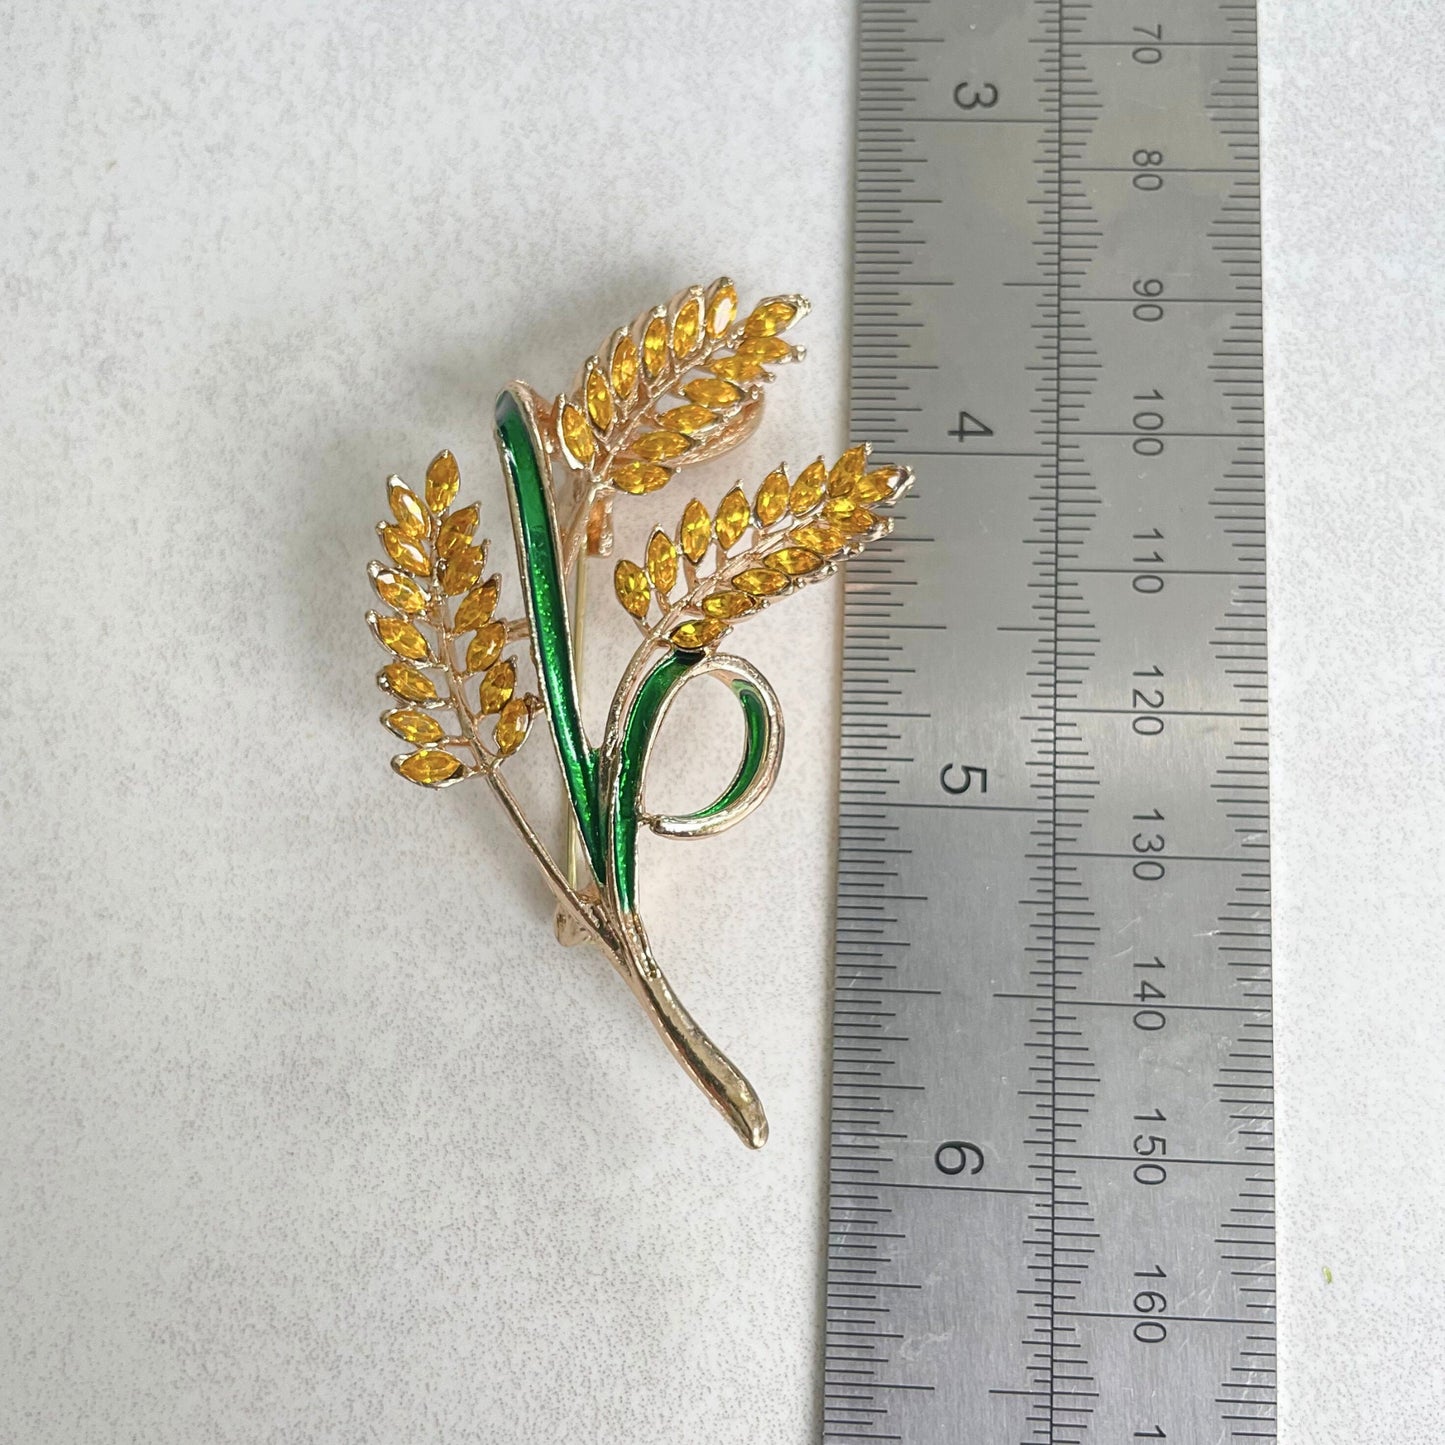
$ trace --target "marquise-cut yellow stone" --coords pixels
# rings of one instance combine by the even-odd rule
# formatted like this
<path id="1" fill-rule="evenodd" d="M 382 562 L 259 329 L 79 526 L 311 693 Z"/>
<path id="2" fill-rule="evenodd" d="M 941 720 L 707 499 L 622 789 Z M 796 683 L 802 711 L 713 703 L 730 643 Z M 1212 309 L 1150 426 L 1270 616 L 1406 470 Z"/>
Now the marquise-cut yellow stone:
<path id="1" fill-rule="evenodd" d="M 651 601 L 651 586 L 646 572 L 637 563 L 624 559 L 618 561 L 614 570 L 614 590 L 622 606 L 632 615 L 640 619 L 646 617 Z"/>
<path id="2" fill-rule="evenodd" d="M 715 524 L 715 532 L 719 545 L 726 551 L 736 544 L 750 525 L 752 519 L 746 496 L 736 485 L 726 493 L 719 504 Z"/>
<path id="3" fill-rule="evenodd" d="M 421 541 L 428 533 L 428 518 L 420 500 L 396 475 L 388 478 L 388 504 L 402 532 L 412 540 Z"/>
<path id="4" fill-rule="evenodd" d="M 787 578 L 778 572 L 766 567 L 755 567 L 744 570 L 731 579 L 732 585 L 742 591 L 755 596 L 771 596 L 785 590 L 789 584 Z"/>
<path id="5" fill-rule="evenodd" d="M 840 551 L 846 546 L 847 540 L 846 534 L 838 528 L 821 521 L 794 529 L 788 534 L 790 540 L 805 548 L 823 555 L 831 555 Z"/>
<path id="6" fill-rule="evenodd" d="M 757 604 L 747 594 L 737 591 L 710 594 L 701 600 L 700 605 L 702 611 L 710 617 L 729 619 L 739 617 L 756 609 Z"/>
<path id="7" fill-rule="evenodd" d="M 648 323 L 643 335 L 642 348 L 642 359 L 644 369 L 649 378 L 655 378 L 663 373 L 667 365 L 668 357 L 667 334 L 666 323 L 662 317 L 653 317 Z"/>
<path id="8" fill-rule="evenodd" d="M 392 561 L 403 570 L 417 576 L 430 576 L 432 569 L 431 560 L 424 550 L 403 532 L 400 526 L 388 524 L 382 527 L 381 534 L 383 545 Z"/>
<path id="9" fill-rule="evenodd" d="M 740 388 L 725 380 L 714 377 L 700 377 L 686 384 L 682 393 L 691 401 L 701 406 L 717 408 L 727 408 L 743 399 L 744 394 Z"/>
<path id="10" fill-rule="evenodd" d="M 479 505 L 473 504 L 448 516 L 439 529 L 436 546 L 438 556 L 448 558 L 460 547 L 470 544 L 475 530 L 479 522 Z"/>
<path id="11" fill-rule="evenodd" d="M 399 710 L 384 714 L 383 722 L 392 732 L 406 741 L 415 745 L 425 745 L 440 741 L 445 735 L 445 731 L 437 720 L 429 714 L 413 710 Z"/>
<path id="12" fill-rule="evenodd" d="M 770 336 L 760 336 L 745 338 L 736 348 L 736 354 L 748 361 L 759 363 L 778 362 L 788 359 L 793 353 L 793 348 L 787 343 L 779 338 Z"/>
<path id="13" fill-rule="evenodd" d="M 526 738 L 530 726 L 531 710 L 526 700 L 514 697 L 501 708 L 494 730 L 494 739 L 499 753 L 504 756 L 514 753 Z"/>
<path id="14" fill-rule="evenodd" d="M 443 591 L 449 596 L 459 596 L 469 590 L 478 580 L 485 562 L 485 546 L 461 546 L 456 549 L 446 563 L 442 579 Z"/>
<path id="15" fill-rule="evenodd" d="M 719 419 L 716 414 L 704 406 L 694 405 L 684 405 L 658 415 L 659 424 L 667 429 L 689 434 L 693 434 L 703 431 L 716 424 Z"/>
<path id="16" fill-rule="evenodd" d="M 867 474 L 856 482 L 850 493 L 854 500 L 865 504 L 884 501 L 891 497 L 901 482 L 903 473 L 897 468 L 883 468 Z"/>
<path id="17" fill-rule="evenodd" d="M 451 779 L 463 771 L 463 764 L 449 753 L 436 749 L 422 749 L 408 756 L 395 764 L 396 770 L 407 779 L 424 786 L 434 786 Z"/>
<path id="18" fill-rule="evenodd" d="M 804 575 L 818 570 L 823 564 L 823 558 L 812 550 L 802 547 L 785 547 L 767 556 L 765 560 L 767 565 L 790 576 Z"/>
<path id="19" fill-rule="evenodd" d="M 465 661 L 465 668 L 468 673 L 479 673 L 488 670 L 500 657 L 506 641 L 506 626 L 500 621 L 492 621 L 479 627 L 468 646 Z"/>
<path id="20" fill-rule="evenodd" d="M 584 465 L 591 461 L 595 453 L 595 441 L 587 419 L 576 405 L 569 401 L 562 404 L 560 413 L 559 430 L 564 446 L 573 459 Z"/>
<path id="21" fill-rule="evenodd" d="M 672 342 L 674 354 L 682 358 L 689 355 L 696 347 L 700 338 L 702 323 L 701 308 L 697 299 L 692 297 L 679 310 L 673 324 Z"/>
<path id="22" fill-rule="evenodd" d="M 598 430 L 605 433 L 612 424 L 614 413 L 612 398 L 601 372 L 589 367 L 584 385 L 585 400 L 589 417 Z"/>
<path id="23" fill-rule="evenodd" d="M 630 336 L 624 335 L 618 342 L 614 349 L 610 364 L 610 375 L 613 388 L 618 395 L 625 398 L 631 395 L 637 380 L 638 361 L 637 348 Z"/>
<path id="24" fill-rule="evenodd" d="M 726 623 L 718 617 L 704 617 L 682 623 L 673 630 L 669 639 L 675 647 L 685 650 L 695 650 L 708 646 L 722 636 L 726 629 Z"/>
<path id="25" fill-rule="evenodd" d="M 826 493 L 826 470 L 821 458 L 807 466 L 794 483 L 790 499 L 791 510 L 797 515 L 803 515 L 814 509 L 823 499 Z"/>
<path id="26" fill-rule="evenodd" d="M 733 323 L 737 313 L 738 305 L 737 293 L 731 282 L 723 281 L 713 294 L 708 305 L 706 324 L 708 335 L 715 338 L 723 335 Z"/>
<path id="27" fill-rule="evenodd" d="M 612 471 L 612 480 L 619 489 L 632 495 L 641 495 L 661 489 L 671 477 L 671 471 L 665 467 L 641 460 L 627 460 L 618 464 Z"/>
<path id="28" fill-rule="evenodd" d="M 373 577 L 373 585 L 379 597 L 385 604 L 405 613 L 414 615 L 423 611 L 428 603 L 427 595 L 414 580 L 399 573 L 388 570 L 378 570 Z"/>
<path id="29" fill-rule="evenodd" d="M 678 573 L 678 554 L 672 540 L 658 528 L 649 539 L 646 556 L 648 574 L 653 586 L 664 600 L 676 584 Z"/>
<path id="30" fill-rule="evenodd" d="M 459 468 L 455 458 L 449 450 L 442 450 L 433 460 L 428 467 L 426 479 L 426 503 L 434 514 L 441 514 L 455 498 L 459 487 Z"/>
<path id="31" fill-rule="evenodd" d="M 679 542 L 684 556 L 695 565 L 700 562 L 706 553 L 711 541 L 711 520 L 705 506 L 695 498 L 686 503 L 679 526 Z"/>
<path id="32" fill-rule="evenodd" d="M 787 329 L 797 317 L 799 308 L 791 301 L 784 299 L 773 299 L 762 303 L 754 309 L 746 321 L 744 329 L 746 336 L 750 337 L 774 335 Z"/>
<path id="33" fill-rule="evenodd" d="M 763 376 L 763 367 L 756 362 L 740 355 L 728 355 L 715 358 L 705 364 L 706 368 L 718 376 L 734 382 L 755 380 Z"/>
<path id="34" fill-rule="evenodd" d="M 378 616 L 374 624 L 377 636 L 384 646 L 401 657 L 416 661 L 425 660 L 431 651 L 422 633 L 411 623 L 395 617 Z"/>
<path id="35" fill-rule="evenodd" d="M 788 509 L 790 494 L 789 482 L 784 468 L 780 466 L 768 475 L 760 486 L 755 499 L 754 512 L 759 522 L 765 526 L 771 525 L 783 517 Z"/>
<path id="36" fill-rule="evenodd" d="M 689 449 L 693 443 L 688 437 L 679 432 L 665 430 L 643 434 L 635 440 L 630 449 L 646 460 L 656 462 L 676 457 Z"/>
<path id="37" fill-rule="evenodd" d="M 473 588 L 458 606 L 454 621 L 455 630 L 460 634 L 479 628 L 490 621 L 498 600 L 500 589 L 500 578 L 495 575 L 487 581 Z"/>
<path id="38" fill-rule="evenodd" d="M 482 713 L 488 715 L 498 713 L 511 698 L 515 689 L 516 667 L 514 660 L 509 657 L 494 664 L 484 678 L 480 689 L 479 700 Z"/>
<path id="39" fill-rule="evenodd" d="M 835 497 L 853 496 L 852 488 L 863 476 L 867 450 L 865 445 L 860 444 L 845 451 L 833 467 L 829 475 L 828 488 L 829 495 Z"/>
<path id="40" fill-rule="evenodd" d="M 381 672 L 389 691 L 408 701 L 423 702 L 435 700 L 437 696 L 435 687 L 429 678 L 407 663 L 397 662 L 387 665 Z"/>

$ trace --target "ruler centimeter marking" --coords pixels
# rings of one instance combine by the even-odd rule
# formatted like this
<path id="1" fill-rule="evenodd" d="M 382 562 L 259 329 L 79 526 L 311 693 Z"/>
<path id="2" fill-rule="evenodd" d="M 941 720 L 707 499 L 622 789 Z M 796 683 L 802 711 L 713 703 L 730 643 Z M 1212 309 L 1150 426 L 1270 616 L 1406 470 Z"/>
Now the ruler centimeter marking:
<path id="1" fill-rule="evenodd" d="M 851 430 L 918 471 L 894 537 L 849 564 L 846 587 L 823 1437 L 916 1442 L 1256 1442 L 1275 1439 L 1273 1176 L 1258 124 L 1253 0 L 862 0 L 856 154 Z"/>

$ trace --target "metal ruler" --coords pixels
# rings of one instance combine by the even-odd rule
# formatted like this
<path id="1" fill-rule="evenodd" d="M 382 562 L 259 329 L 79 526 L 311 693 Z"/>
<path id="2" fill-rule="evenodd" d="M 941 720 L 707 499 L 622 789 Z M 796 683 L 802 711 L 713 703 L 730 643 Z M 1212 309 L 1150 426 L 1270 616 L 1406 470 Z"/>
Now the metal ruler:
<path id="1" fill-rule="evenodd" d="M 861 0 L 851 429 L 918 470 L 895 537 L 848 566 L 846 605 L 824 1438 L 934 1444 L 1273 1440 L 1275 1391 L 1261 321 L 1254 4 L 1236 0 Z"/>

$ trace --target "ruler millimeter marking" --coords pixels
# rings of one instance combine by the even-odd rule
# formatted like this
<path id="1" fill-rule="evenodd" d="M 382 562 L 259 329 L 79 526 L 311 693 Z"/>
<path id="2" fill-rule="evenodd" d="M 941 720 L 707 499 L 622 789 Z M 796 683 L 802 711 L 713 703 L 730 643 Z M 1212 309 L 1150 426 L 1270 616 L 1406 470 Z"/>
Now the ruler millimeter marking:
<path id="1" fill-rule="evenodd" d="M 850 564 L 846 582 L 824 1438 L 994 1445 L 1084 1441 L 1256 1442 L 1274 1438 L 1273 1191 L 1260 272 L 1254 3 L 1247 0 L 861 0 L 851 429 L 917 469 L 895 536 Z"/>

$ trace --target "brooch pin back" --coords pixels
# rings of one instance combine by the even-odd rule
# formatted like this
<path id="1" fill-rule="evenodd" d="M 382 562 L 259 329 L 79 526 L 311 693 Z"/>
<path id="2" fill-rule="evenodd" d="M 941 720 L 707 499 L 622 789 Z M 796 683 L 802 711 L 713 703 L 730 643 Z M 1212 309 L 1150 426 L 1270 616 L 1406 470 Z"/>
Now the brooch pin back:
<path id="1" fill-rule="evenodd" d="M 669 838 L 702 838 L 736 825 L 765 799 L 782 761 L 783 723 L 774 687 L 749 661 L 719 649 L 740 623 L 803 586 L 832 574 L 842 560 L 888 533 L 892 523 L 883 513 L 911 484 L 907 467 L 871 464 L 867 444 L 853 446 L 829 466 L 821 456 L 792 475 L 780 464 L 750 492 L 734 485 L 712 512 L 694 497 L 651 535 L 641 559 L 615 562 L 612 590 L 642 636 L 614 691 L 600 743 L 591 742 L 582 721 L 578 672 L 587 558 L 611 553 L 613 502 L 660 493 L 682 469 L 727 452 L 756 429 L 775 367 L 803 357 L 784 336 L 809 308 L 801 296 L 769 297 L 741 316 L 734 286 L 726 277 L 645 312 L 584 362 L 572 390 L 548 402 L 524 382 L 512 382 L 496 399 L 495 433 L 509 498 L 523 616 L 502 615 L 502 578 L 487 574 L 488 550 L 476 504 L 459 506 L 460 468 L 449 450 L 433 458 L 419 493 L 394 476 L 387 483 L 391 518 L 377 529 L 388 560 L 370 563 L 369 574 L 381 606 L 366 619 L 390 659 L 376 678 L 392 702 L 381 721 L 411 749 L 393 758 L 392 768 L 407 781 L 434 788 L 480 778 L 539 864 L 557 901 L 557 936 L 565 943 L 591 942 L 609 956 L 678 1060 L 750 1148 L 766 1142 L 767 1118 L 752 1086 L 685 1010 L 653 955 L 638 907 L 636 841 L 640 827 Z M 672 701 L 687 682 L 708 675 L 728 687 L 743 713 L 746 741 L 734 778 L 710 805 L 686 815 L 654 815 L 645 806 L 644 783 L 650 749 Z M 561 862 L 537 835 L 506 780 L 506 765 L 541 722 L 550 735 L 572 822 Z"/>

